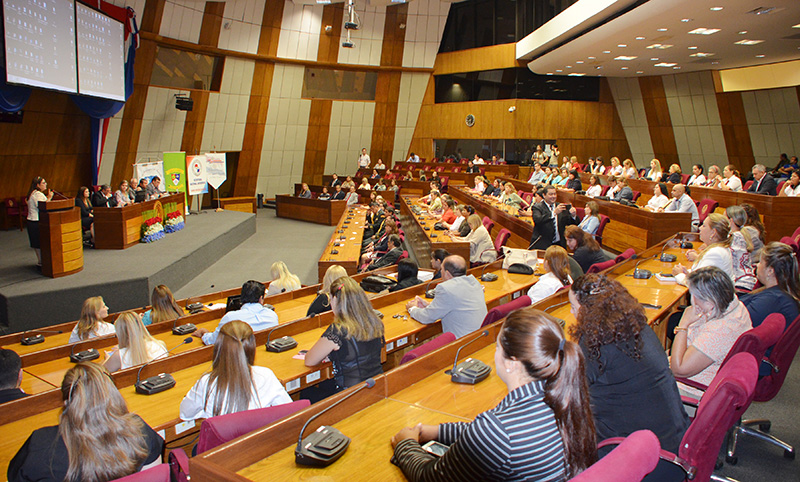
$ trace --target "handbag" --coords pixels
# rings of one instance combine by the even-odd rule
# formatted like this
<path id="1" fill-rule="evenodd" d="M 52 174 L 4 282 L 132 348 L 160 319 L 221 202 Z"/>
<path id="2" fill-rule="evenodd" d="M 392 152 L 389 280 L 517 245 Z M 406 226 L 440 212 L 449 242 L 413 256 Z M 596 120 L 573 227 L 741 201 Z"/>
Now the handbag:
<path id="1" fill-rule="evenodd" d="M 519 263 L 514 263 L 508 267 L 508 273 L 517 274 L 531 275 L 534 273 L 534 269 L 527 264 Z"/>
<path id="2" fill-rule="evenodd" d="M 434 225 L 434 229 L 437 230 L 446 230 L 449 228 L 447 228 L 440 222 L 436 222 Z"/>
<path id="3" fill-rule="evenodd" d="M 396 284 L 394 280 L 384 275 L 370 275 L 363 279 L 360 284 L 362 289 L 369 292 L 379 293 L 390 288 Z"/>
<path id="4" fill-rule="evenodd" d="M 537 252 L 524 249 L 505 247 L 503 247 L 504 258 L 503 263 L 503 269 L 509 270 L 510 266 L 517 264 L 525 265 L 533 269 L 535 269 L 538 263 L 538 259 Z"/>

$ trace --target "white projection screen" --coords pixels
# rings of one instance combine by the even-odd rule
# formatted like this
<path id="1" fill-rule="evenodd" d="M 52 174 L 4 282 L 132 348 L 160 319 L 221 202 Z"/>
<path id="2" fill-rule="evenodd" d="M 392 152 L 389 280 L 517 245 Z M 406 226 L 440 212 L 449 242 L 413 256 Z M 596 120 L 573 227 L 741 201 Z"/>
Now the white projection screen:
<path id="1" fill-rule="evenodd" d="M 75 37 L 74 0 L 3 0 L 5 41 L 6 79 L 9 83 L 15 83 L 73 93 L 77 92 L 78 84 Z"/>
<path id="2" fill-rule="evenodd" d="M 124 52 L 124 25 L 102 13 L 78 3 L 76 6 L 77 30 L 78 74 L 78 93 L 85 95 L 100 97 L 120 101 L 125 101 Z"/>

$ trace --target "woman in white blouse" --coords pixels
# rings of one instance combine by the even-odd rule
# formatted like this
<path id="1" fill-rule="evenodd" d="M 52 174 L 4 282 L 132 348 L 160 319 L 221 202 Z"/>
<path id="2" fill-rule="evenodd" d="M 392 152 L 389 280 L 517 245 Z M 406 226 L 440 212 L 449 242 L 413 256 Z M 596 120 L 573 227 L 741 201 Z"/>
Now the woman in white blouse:
<path id="1" fill-rule="evenodd" d="M 565 249 L 557 245 L 552 245 L 545 252 L 543 267 L 545 272 L 533 286 L 529 290 L 527 294 L 531 299 L 531 303 L 533 304 L 553 294 L 563 287 L 572 283 L 572 278 L 570 277 L 569 256 Z"/>
<path id="2" fill-rule="evenodd" d="M 595 197 L 601 195 L 602 191 L 602 187 L 599 180 L 598 176 L 594 174 L 590 176 L 588 189 L 586 191 L 586 196 L 594 198 Z"/>
<path id="3" fill-rule="evenodd" d="M 628 179 L 638 179 L 638 173 L 636 167 L 631 159 L 626 159 L 623 163 L 623 176 Z"/>
<path id="4" fill-rule="evenodd" d="M 480 194 L 483 194 L 486 188 L 483 177 L 479 175 L 474 178 L 474 187 L 473 192 Z"/>
<path id="5" fill-rule="evenodd" d="M 663 170 L 660 163 L 659 159 L 652 159 L 650 163 L 650 168 L 646 176 L 647 179 L 656 182 L 660 182 L 663 174 Z"/>
<path id="6" fill-rule="evenodd" d="M 699 164 L 694 164 L 692 167 L 692 175 L 689 180 L 687 184 L 689 186 L 693 185 L 704 186 L 707 181 L 705 176 L 703 173 L 703 167 Z"/>
<path id="7" fill-rule="evenodd" d="M 119 348 L 113 351 L 104 364 L 106 369 L 111 372 L 143 364 L 167 355 L 167 348 L 165 343 L 152 337 L 147 329 L 143 324 L 139 315 L 132 311 L 126 311 L 119 316 L 114 324 L 119 344 Z"/>
<path id="8" fill-rule="evenodd" d="M 47 189 L 47 183 L 45 179 L 41 177 L 35 177 L 32 181 L 27 198 L 28 211 L 27 220 L 27 229 L 31 248 L 33 248 L 37 257 L 37 265 L 40 269 L 42 265 L 40 243 L 39 210 L 38 202 L 51 201 L 54 193 L 51 189 L 46 195 Z"/>
<path id="9" fill-rule="evenodd" d="M 662 183 L 656 183 L 653 190 L 654 194 L 648 202 L 645 208 L 650 211 L 657 212 L 659 209 L 664 208 L 671 202 L 671 200 L 668 195 L 668 190 L 666 184 Z"/>
<path id="10" fill-rule="evenodd" d="M 609 170 L 607 174 L 616 176 L 623 175 L 623 171 L 624 171 L 623 167 L 620 163 L 619 159 L 616 157 L 612 157 L 610 160 L 611 165 Z"/>
<path id="11" fill-rule="evenodd" d="M 186 395 L 180 405 L 180 419 L 185 420 L 194 420 L 259 408 L 263 408 L 292 402 L 284 387 L 269 368 L 254 365 L 256 343 L 252 328 L 246 323 L 239 321 L 233 321 L 223 326 L 214 345 L 211 371 L 200 378 Z"/>
<path id="12" fill-rule="evenodd" d="M 466 241 L 470 243 L 470 263 L 490 263 L 496 260 L 497 256 L 497 252 L 494 247 L 491 237 L 484 225 L 483 227 L 481 218 L 476 214 L 471 214 L 467 220 L 471 230 L 465 238 L 454 236 L 452 238 L 457 241 Z"/>
<path id="13" fill-rule="evenodd" d="M 106 306 L 102 297 L 97 296 L 86 299 L 83 304 L 79 320 L 72 331 L 69 339 L 69 343 L 73 343 L 97 337 L 109 335 L 115 333 L 114 324 L 103 321 L 108 315 L 108 307 Z"/>
<path id="14" fill-rule="evenodd" d="M 690 249 L 686 254 L 687 259 L 694 262 L 692 268 L 687 268 L 678 263 L 673 269 L 673 274 L 679 284 L 686 285 L 686 276 L 694 270 L 707 266 L 716 266 L 724 272 L 734 281 L 734 277 L 731 250 L 732 237 L 729 237 L 730 227 L 728 219 L 720 213 L 710 213 L 699 229 L 699 236 L 704 245 L 700 250 Z"/>
<path id="15" fill-rule="evenodd" d="M 792 173 L 792 174 L 789 180 L 785 184 L 783 189 L 779 192 L 778 196 L 791 197 L 800 197 L 800 174 L 796 171 Z"/>
<path id="16" fill-rule="evenodd" d="M 723 168 L 723 181 L 719 184 L 719 188 L 723 189 L 723 190 L 740 191 L 742 190 L 742 183 L 738 172 L 733 165 L 729 164 Z"/>

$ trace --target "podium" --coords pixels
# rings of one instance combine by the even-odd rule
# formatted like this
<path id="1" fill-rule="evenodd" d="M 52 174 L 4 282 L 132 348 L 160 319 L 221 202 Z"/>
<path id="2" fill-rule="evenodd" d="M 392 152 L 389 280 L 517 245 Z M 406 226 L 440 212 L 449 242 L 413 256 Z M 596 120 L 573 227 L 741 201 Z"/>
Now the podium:
<path id="1" fill-rule="evenodd" d="M 74 198 L 63 198 L 55 200 L 39 202 L 39 218 L 41 239 L 42 273 L 46 276 L 53 278 L 61 277 L 77 273 L 83 269 L 83 248 L 81 218 L 80 210 L 74 203 Z"/>

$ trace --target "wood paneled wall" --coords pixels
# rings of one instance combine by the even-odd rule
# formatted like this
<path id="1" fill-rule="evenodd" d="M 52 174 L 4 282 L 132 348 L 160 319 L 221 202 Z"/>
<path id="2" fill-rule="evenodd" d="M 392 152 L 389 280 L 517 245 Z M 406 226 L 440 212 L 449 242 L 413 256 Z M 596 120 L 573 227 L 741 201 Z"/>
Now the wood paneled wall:
<path id="1" fill-rule="evenodd" d="M 321 184 L 324 171 L 330 127 L 330 123 L 332 106 L 332 101 L 324 99 L 313 99 L 311 103 L 302 178 L 303 182 L 317 184 Z"/>
<path id="2" fill-rule="evenodd" d="M 439 75 L 500 69 L 524 67 L 525 63 L 516 61 L 516 43 L 505 44 L 459 51 L 442 53 L 437 55 L 434 66 L 434 75 Z"/>
<path id="3" fill-rule="evenodd" d="M 741 92 L 731 92 L 727 93 L 717 93 L 716 97 L 729 163 L 734 165 L 743 174 L 747 172 L 755 162 L 754 154 L 748 125 L 742 98 Z"/>
<path id="4" fill-rule="evenodd" d="M 673 163 L 680 164 L 673 128 L 665 93 L 662 78 L 657 76 L 639 78 L 639 82 L 655 158 L 659 159 L 664 170 Z"/>
<path id="5" fill-rule="evenodd" d="M 433 143 L 434 139 L 557 139 L 561 152 L 565 155 L 574 155 L 581 159 L 600 155 L 607 159 L 613 156 L 630 157 L 630 149 L 606 81 L 601 78 L 601 93 L 599 102 L 512 99 L 506 100 L 434 104 L 434 81 L 432 77 L 428 85 L 410 149 L 421 157 L 434 158 Z M 476 117 L 474 127 L 468 127 L 464 121 L 468 113 Z M 515 113 L 508 112 L 511 106 L 516 106 Z"/>

